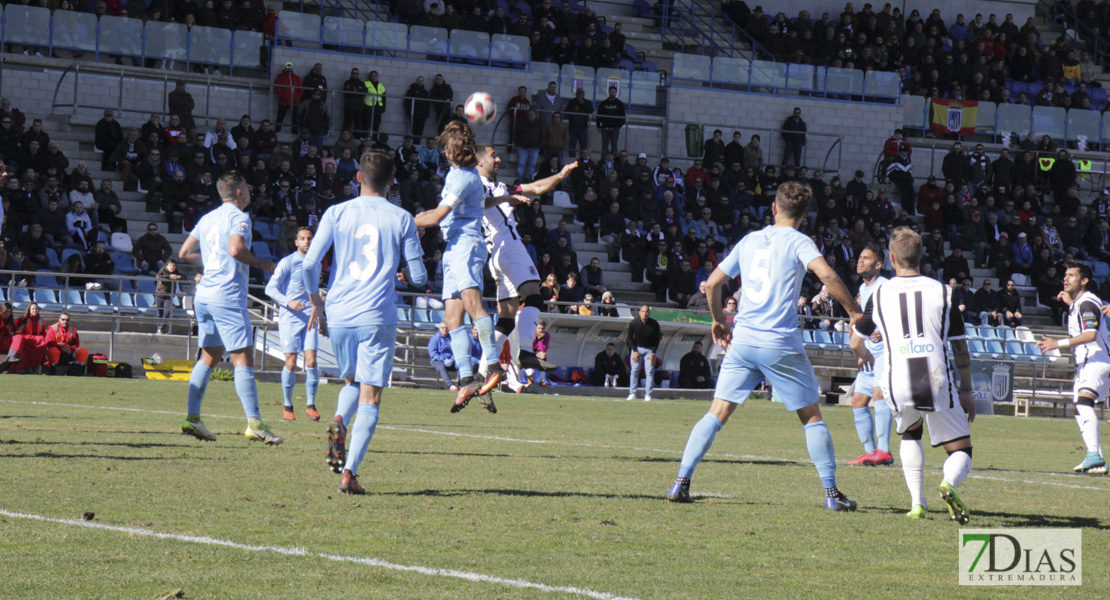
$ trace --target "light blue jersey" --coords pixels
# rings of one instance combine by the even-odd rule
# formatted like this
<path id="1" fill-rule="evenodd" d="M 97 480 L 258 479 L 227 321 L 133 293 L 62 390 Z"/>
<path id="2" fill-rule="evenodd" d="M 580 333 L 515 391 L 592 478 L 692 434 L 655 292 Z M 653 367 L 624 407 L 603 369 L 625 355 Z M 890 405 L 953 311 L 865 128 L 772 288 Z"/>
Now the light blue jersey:
<path id="1" fill-rule="evenodd" d="M 230 238 L 234 235 L 241 236 L 247 248 L 251 246 L 252 226 L 250 217 L 231 202 L 224 202 L 221 206 L 202 217 L 190 234 L 199 241 L 204 272 L 195 294 L 195 302 L 221 307 L 242 308 L 247 304 L 249 266 L 233 259 L 229 251 Z"/>
<path id="2" fill-rule="evenodd" d="M 802 340 L 798 329 L 797 302 L 804 274 L 810 262 L 822 256 L 810 238 L 791 227 L 768 227 L 745 236 L 718 266 L 733 279 L 740 274 L 743 295 L 734 322 L 732 343 L 766 348 L 802 351 Z"/>
<path id="3" fill-rule="evenodd" d="M 266 294 L 279 305 L 279 320 L 287 319 L 294 316 L 307 318 L 304 311 L 294 311 L 288 307 L 291 302 L 299 301 L 308 306 L 310 302 L 309 294 L 305 289 L 302 271 L 304 256 L 297 251 L 279 261 L 265 289 Z"/>
<path id="4" fill-rule="evenodd" d="M 378 325 L 393 325 L 397 323 L 395 286 L 398 267 L 403 255 L 409 269 L 412 282 L 420 286 L 427 280 L 413 216 L 381 197 L 361 196 L 327 209 L 321 219 L 315 236 L 303 261 L 302 275 L 304 287 L 309 294 L 317 291 L 322 259 L 334 245 L 334 255 L 325 307 L 329 326 L 338 328 Z"/>
<path id="5" fill-rule="evenodd" d="M 884 283 L 889 280 L 887 278 L 880 276 L 875 279 L 870 286 L 865 283 L 861 283 L 859 289 L 860 302 L 859 303 L 861 307 L 866 307 L 868 302 L 874 293 Z M 885 346 L 884 342 L 874 342 L 868 337 L 865 343 L 865 346 L 877 360 L 885 351 Z"/>
<path id="6" fill-rule="evenodd" d="M 441 197 L 440 205 L 446 205 L 452 208 L 446 217 L 440 223 L 445 239 L 450 240 L 466 235 L 482 239 L 481 222 L 484 211 L 486 192 L 480 175 L 475 167 L 451 167 L 444 181 Z"/>

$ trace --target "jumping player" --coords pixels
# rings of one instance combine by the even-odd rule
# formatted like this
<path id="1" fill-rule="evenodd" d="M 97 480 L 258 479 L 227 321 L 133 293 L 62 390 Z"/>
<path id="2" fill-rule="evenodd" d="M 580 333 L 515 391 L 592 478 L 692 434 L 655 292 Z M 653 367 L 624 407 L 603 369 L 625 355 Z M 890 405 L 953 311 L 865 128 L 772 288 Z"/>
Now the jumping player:
<path id="1" fill-rule="evenodd" d="M 1057 298 L 1068 305 L 1068 338 L 1057 340 L 1045 337 L 1037 345 L 1044 352 L 1059 348 L 1073 347 L 1076 367 L 1073 389 L 1073 400 L 1075 404 L 1075 417 L 1087 451 L 1085 459 L 1074 467 L 1073 471 L 1091 474 L 1107 474 L 1107 464 L 1102 455 L 1100 439 L 1100 422 L 1093 405 L 1105 401 L 1110 382 L 1110 355 L 1107 348 L 1107 329 L 1106 315 L 1110 314 L 1110 310 L 1100 310 L 1103 302 L 1086 288 L 1094 278 L 1089 265 L 1075 261 L 1065 262 L 1064 288 Z"/>
<path id="2" fill-rule="evenodd" d="M 465 122 L 453 121 L 446 126 L 438 141 L 451 165 L 444 182 L 440 203 L 436 208 L 417 215 L 415 220 L 417 227 L 441 226 L 447 245 L 442 258 L 444 282 L 442 296 L 445 302 L 445 320 L 449 329 L 453 353 L 457 358 L 469 355 L 468 327 L 463 323 L 463 313 L 469 314 L 478 332 L 488 371 L 484 382 L 475 377 L 472 365 L 463 359 L 458 362 L 460 389 L 450 412 L 461 411 L 474 396 L 481 396 L 481 401 L 490 412 L 496 412 L 489 392 L 497 387 L 504 375 L 495 346 L 493 317 L 486 312 L 481 300 L 482 272 L 489 255 L 480 227 L 483 211 L 502 202 L 525 203 L 529 200 L 522 196 L 496 198 L 487 197 L 478 169 L 478 151 L 472 130 Z"/>
<path id="3" fill-rule="evenodd" d="M 361 157 L 358 178 L 361 190 L 360 196 L 327 209 L 319 222 L 317 232 L 303 260 L 302 271 L 303 286 L 309 294 L 312 308 L 307 327 L 314 328 L 322 317 L 326 317 L 339 369 L 347 384 L 340 390 L 336 414 L 328 429 L 327 463 L 332 470 L 341 474 L 339 489 L 342 493 L 365 494 L 357 479 L 358 470 L 377 425 L 383 388 L 389 384 L 395 354 L 397 321 L 395 281 L 402 255 L 407 266 L 407 278 L 419 286 L 427 281 L 413 216 L 386 200 L 395 169 L 392 154 L 372 150 Z M 326 303 L 319 291 L 321 261 L 334 246 L 334 260 L 331 267 Z M 347 428 L 358 406 L 348 451 L 346 443 Z"/>
<path id="4" fill-rule="evenodd" d="M 808 185 L 791 182 L 779 186 L 772 209 L 776 224 L 744 237 L 712 273 L 706 283 L 706 291 L 713 318 L 713 336 L 716 343 L 727 348 L 710 410 L 694 427 L 684 452 L 677 477 L 666 498 L 673 502 L 691 502 L 690 479 L 695 468 L 712 444 L 715 436 L 738 406 L 745 403 L 756 384 L 765 378 L 788 409 L 796 412 L 803 425 L 808 449 L 825 489 L 825 508 L 832 510 L 855 510 L 857 505 L 837 489 L 835 476 L 836 464 L 832 439 L 819 409 L 819 385 L 802 343 L 795 306 L 805 270 L 812 269 L 854 320 L 859 318 L 860 310 L 850 292 L 810 239 L 797 230 L 808 213 L 812 192 Z M 731 332 L 727 324 L 720 296 L 720 285 L 741 275 L 743 296 Z"/>
<path id="5" fill-rule="evenodd" d="M 893 463 L 893 457 L 890 453 L 890 435 L 892 416 L 889 407 L 882 397 L 881 390 L 877 385 L 877 379 L 882 373 L 884 345 L 880 334 L 875 334 L 865 342 L 874 359 L 874 364 L 862 364 L 854 385 L 852 401 L 854 421 L 859 438 L 864 446 L 864 452 L 856 459 L 848 461 L 847 465 L 888 465 Z M 857 263 L 857 271 L 862 280 L 859 289 L 860 305 L 865 306 L 874 293 L 887 279 L 879 275 L 884 259 L 883 250 L 876 245 L 869 242 L 860 253 Z M 874 399 L 874 419 L 868 405 Z"/>
<path id="6" fill-rule="evenodd" d="M 237 172 L 233 171 L 218 178 L 217 189 L 223 202 L 221 206 L 202 217 L 180 248 L 179 255 L 182 260 L 203 265 L 203 275 L 197 285 L 194 301 L 194 308 L 198 329 L 198 344 L 203 351 L 190 376 L 187 416 L 181 431 L 202 440 L 215 441 L 215 437 L 201 422 L 200 409 L 211 372 L 223 355 L 225 347 L 229 350 L 234 368 L 235 387 L 248 421 L 245 437 L 253 441 L 262 441 L 269 445 L 282 444 L 282 438 L 272 433 L 262 420 L 259 412 L 257 388 L 253 370 L 253 336 L 247 305 L 249 267 L 255 267 L 271 273 L 275 270 L 272 261 L 256 257 L 250 252 L 252 233 L 251 219 L 245 210 L 251 201 L 249 185 Z"/>
<path id="7" fill-rule="evenodd" d="M 308 327 L 308 315 L 305 310 L 309 305 L 309 296 L 303 285 L 302 266 L 304 257 L 314 236 L 311 229 L 302 227 L 295 238 L 296 251 L 279 261 L 265 289 L 267 295 L 280 305 L 278 318 L 280 339 L 285 355 L 285 363 L 281 378 L 283 397 L 283 419 L 291 421 L 296 420 L 293 404 L 293 393 L 296 382 L 297 358 L 299 353 L 304 352 L 305 383 L 307 402 L 306 413 L 312 421 L 319 421 L 320 417 L 315 402 L 319 381 L 319 370 L 317 366 L 317 329 Z"/>
<path id="8" fill-rule="evenodd" d="M 538 273 L 520 239 L 512 203 L 504 201 L 485 210 L 482 219 L 482 229 L 490 259 L 489 270 L 498 287 L 497 296 L 499 307 L 498 320 L 495 326 L 495 349 L 500 350 L 508 338 L 511 358 L 509 385 L 516 391 L 524 391 L 519 381 L 519 369 L 554 370 L 555 365 L 540 359 L 531 350 L 531 341 L 543 306 Z M 545 194 L 568 176 L 577 166 L 577 162 L 564 166 L 559 173 L 535 182 L 514 186 L 511 190 L 498 179 L 501 159 L 492 145 L 479 145 L 478 150 L 478 169 L 487 197 L 508 198 L 513 194 L 533 196 Z M 521 331 L 526 333 L 527 350 L 521 350 Z"/>
<path id="9" fill-rule="evenodd" d="M 883 284 L 869 299 L 861 319 L 855 324 L 851 341 L 852 350 L 866 363 L 874 365 L 874 358 L 866 347 L 866 339 L 878 330 L 890 348 L 884 353 L 886 365 L 880 383 L 884 398 L 891 405 L 898 431 L 902 436 L 900 457 L 911 498 L 911 508 L 906 517 L 917 519 L 925 518 L 923 424 L 927 425 L 933 447 L 943 446 L 948 455 L 943 465 L 943 477 L 939 489 L 953 520 L 966 525 L 971 515 L 955 490 L 967 476 L 972 464 L 972 447 L 969 424 L 977 414 L 971 386 L 970 356 L 959 308 L 952 303 L 951 288 L 931 278 L 920 275 L 918 269 L 923 250 L 920 236 L 907 227 L 898 227 L 891 234 L 889 248 L 896 277 Z M 959 392 L 947 350 L 950 341 L 953 349 L 955 366 L 959 373 Z"/>

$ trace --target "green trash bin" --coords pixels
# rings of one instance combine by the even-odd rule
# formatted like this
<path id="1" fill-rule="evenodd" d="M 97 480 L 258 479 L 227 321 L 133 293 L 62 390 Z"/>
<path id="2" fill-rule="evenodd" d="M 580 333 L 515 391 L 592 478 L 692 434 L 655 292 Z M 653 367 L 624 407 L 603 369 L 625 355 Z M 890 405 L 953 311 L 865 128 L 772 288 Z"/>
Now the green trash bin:
<path id="1" fill-rule="evenodd" d="M 702 156 L 703 138 L 703 129 L 701 125 L 697 124 L 687 124 L 685 130 L 686 145 L 688 157 L 694 158 Z"/>

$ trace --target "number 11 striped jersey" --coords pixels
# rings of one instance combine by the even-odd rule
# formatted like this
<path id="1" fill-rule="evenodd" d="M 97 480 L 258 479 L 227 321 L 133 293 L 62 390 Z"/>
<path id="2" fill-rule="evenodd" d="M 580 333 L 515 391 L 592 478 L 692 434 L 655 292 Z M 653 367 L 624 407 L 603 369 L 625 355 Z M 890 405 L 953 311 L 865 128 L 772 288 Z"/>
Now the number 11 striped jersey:
<path id="1" fill-rule="evenodd" d="M 880 385 L 885 398 L 893 402 L 899 411 L 908 405 L 925 412 L 956 407 L 958 400 L 953 362 L 949 357 L 947 346 L 950 340 L 965 339 L 965 328 L 958 309 L 951 303 L 951 288 L 937 281 L 925 276 L 898 276 L 884 283 L 871 297 L 854 329 L 856 334 L 866 338 L 877 329 L 881 332 L 886 346 L 884 360 L 886 364 Z"/>
<path id="2" fill-rule="evenodd" d="M 797 302 L 804 275 L 810 262 L 822 256 L 810 238 L 792 227 L 771 227 L 745 235 L 718 267 L 732 278 L 740 275 L 742 296 L 734 322 L 732 343 L 766 348 L 785 349 L 802 352 L 803 346 L 798 327 Z"/>

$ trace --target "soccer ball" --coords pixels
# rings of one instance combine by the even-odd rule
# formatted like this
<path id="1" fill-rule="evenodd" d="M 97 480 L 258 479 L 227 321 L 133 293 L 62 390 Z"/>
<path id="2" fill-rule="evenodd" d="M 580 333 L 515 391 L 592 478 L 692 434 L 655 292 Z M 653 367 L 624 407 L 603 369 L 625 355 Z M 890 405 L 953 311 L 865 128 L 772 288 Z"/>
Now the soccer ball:
<path id="1" fill-rule="evenodd" d="M 493 121 L 496 116 L 497 110 L 496 104 L 490 94 L 483 92 L 476 92 L 468 97 L 464 106 L 464 112 L 470 124 L 477 126 L 488 124 Z"/>

